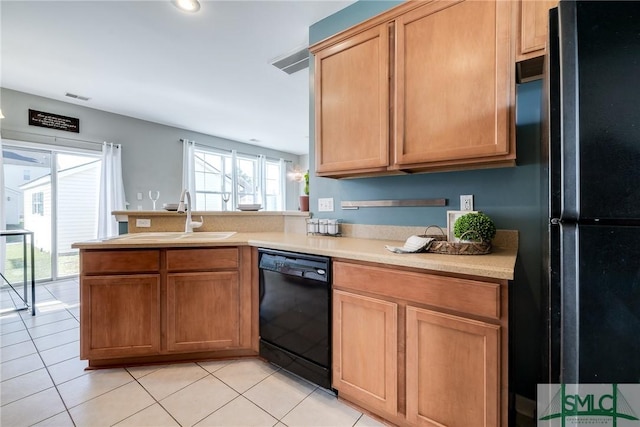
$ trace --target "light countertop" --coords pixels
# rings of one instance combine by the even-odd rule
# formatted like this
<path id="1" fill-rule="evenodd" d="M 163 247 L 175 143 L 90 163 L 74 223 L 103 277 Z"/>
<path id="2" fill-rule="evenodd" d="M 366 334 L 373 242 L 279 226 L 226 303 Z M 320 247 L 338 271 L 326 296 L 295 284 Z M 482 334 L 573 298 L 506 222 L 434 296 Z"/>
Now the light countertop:
<path id="1" fill-rule="evenodd" d="M 509 247 L 492 247 L 492 253 L 485 255 L 446 255 L 429 253 L 399 254 L 393 253 L 385 249 L 385 245 L 402 246 L 404 241 L 378 240 L 347 237 L 309 236 L 304 234 L 277 232 L 263 232 L 237 233 L 225 239 L 207 239 L 195 232 L 193 237 L 189 236 L 176 239 L 159 239 L 157 233 L 135 233 L 135 239 L 128 239 L 126 235 L 106 240 L 99 240 L 76 243 L 72 247 L 83 249 L 129 249 L 179 247 L 206 247 L 246 245 L 347 259 L 422 269 L 440 272 L 463 274 L 491 278 L 512 280 L 514 276 L 515 263 L 517 256 L 517 248 Z"/>

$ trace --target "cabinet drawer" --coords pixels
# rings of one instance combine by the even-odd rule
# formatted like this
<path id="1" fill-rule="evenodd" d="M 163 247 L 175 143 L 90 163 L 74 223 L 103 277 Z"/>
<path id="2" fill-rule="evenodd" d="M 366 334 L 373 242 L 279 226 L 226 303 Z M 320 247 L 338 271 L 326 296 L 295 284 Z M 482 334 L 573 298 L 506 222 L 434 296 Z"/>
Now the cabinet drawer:
<path id="1" fill-rule="evenodd" d="M 335 261 L 333 267 L 334 286 L 347 289 L 372 293 L 443 308 L 494 319 L 500 319 L 500 285 L 495 283 L 426 274 L 379 267 L 368 266 Z"/>
<path id="2" fill-rule="evenodd" d="M 110 273 L 157 272 L 160 267 L 160 252 L 157 250 L 124 250 L 120 249 L 115 251 L 91 250 L 86 250 L 81 252 L 81 274 Z"/>
<path id="3" fill-rule="evenodd" d="M 237 248 L 207 248 L 203 249 L 173 249 L 167 250 L 167 271 L 204 270 L 230 268 L 238 268 L 239 264 L 239 256 Z"/>

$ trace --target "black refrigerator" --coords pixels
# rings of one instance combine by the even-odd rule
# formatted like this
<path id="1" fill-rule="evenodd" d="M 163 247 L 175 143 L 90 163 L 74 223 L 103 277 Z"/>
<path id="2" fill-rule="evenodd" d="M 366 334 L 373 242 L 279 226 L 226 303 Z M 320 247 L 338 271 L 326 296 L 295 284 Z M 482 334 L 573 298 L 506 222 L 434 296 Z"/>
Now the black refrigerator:
<path id="1" fill-rule="evenodd" d="M 550 13 L 547 87 L 549 128 L 548 165 L 549 230 L 546 261 L 548 281 L 546 297 L 548 336 L 545 358 L 546 380 L 551 383 L 640 383 L 640 2 L 561 1 Z"/>

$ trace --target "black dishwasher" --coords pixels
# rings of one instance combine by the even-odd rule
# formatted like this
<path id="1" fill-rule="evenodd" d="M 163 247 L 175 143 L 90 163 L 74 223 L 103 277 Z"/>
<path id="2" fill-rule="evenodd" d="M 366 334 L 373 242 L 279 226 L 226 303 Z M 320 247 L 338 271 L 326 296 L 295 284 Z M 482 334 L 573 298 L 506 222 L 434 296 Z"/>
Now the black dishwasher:
<path id="1" fill-rule="evenodd" d="M 268 249 L 259 249 L 259 276 L 260 298 L 259 310 L 260 344 L 260 356 L 277 365 L 325 388 L 329 389 L 331 384 L 331 297 L 330 258 Z"/>

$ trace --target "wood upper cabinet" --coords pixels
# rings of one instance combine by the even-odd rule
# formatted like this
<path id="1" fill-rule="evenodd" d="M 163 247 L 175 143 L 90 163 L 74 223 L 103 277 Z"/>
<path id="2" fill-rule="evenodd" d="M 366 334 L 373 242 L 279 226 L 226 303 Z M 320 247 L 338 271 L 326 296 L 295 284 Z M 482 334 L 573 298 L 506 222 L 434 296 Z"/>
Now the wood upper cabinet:
<path id="1" fill-rule="evenodd" d="M 519 30 L 517 60 L 521 61 L 544 55 L 548 36 L 548 28 L 549 10 L 557 5 L 558 0 L 520 0 L 519 5 L 520 9 L 519 22 L 520 26 Z"/>
<path id="2" fill-rule="evenodd" d="M 156 354 L 160 351 L 160 274 L 141 274 L 133 275 L 83 277 L 81 281 L 82 302 L 81 307 L 81 359 L 100 359 L 125 356 L 123 355 L 140 356 Z"/>
<path id="3" fill-rule="evenodd" d="M 417 169 L 458 164 L 489 163 L 515 160 L 515 152 L 510 130 L 510 112 L 513 101 L 513 63 L 510 50 L 511 2 L 501 1 L 434 1 L 398 17 L 396 21 L 395 124 L 395 156 L 393 169 Z"/>
<path id="4" fill-rule="evenodd" d="M 372 19 L 311 47 L 315 57 L 315 117 L 316 171 L 318 175 L 336 177 L 473 168 L 489 166 L 511 166 L 515 164 L 515 137 L 512 117 L 515 92 L 512 29 L 514 3 L 510 1 L 435 0 L 430 2 L 408 1 Z"/>
<path id="5" fill-rule="evenodd" d="M 194 273 L 168 274 L 167 283 L 166 313 L 167 319 L 167 350 L 172 351 L 199 350 L 232 348 L 240 346 L 241 308 L 240 281 L 237 272 L 203 272 Z"/>
<path id="6" fill-rule="evenodd" d="M 398 304 L 378 299 L 336 290 L 333 295 L 333 387 L 364 403 L 372 405 L 393 416 L 397 411 Z"/>
<path id="7" fill-rule="evenodd" d="M 479 321 L 409 306 L 406 310 L 406 355 L 407 419 L 412 425 L 439 427 L 444 425 L 451 427 L 491 427 L 499 425 L 500 413 L 500 326 Z"/>
<path id="8" fill-rule="evenodd" d="M 389 91 L 388 86 L 389 40 L 387 25 L 380 25 L 352 37 L 317 53 L 315 57 L 315 106 L 316 172 L 320 175 L 356 170 L 386 170 L 389 161 L 388 126 Z"/>

